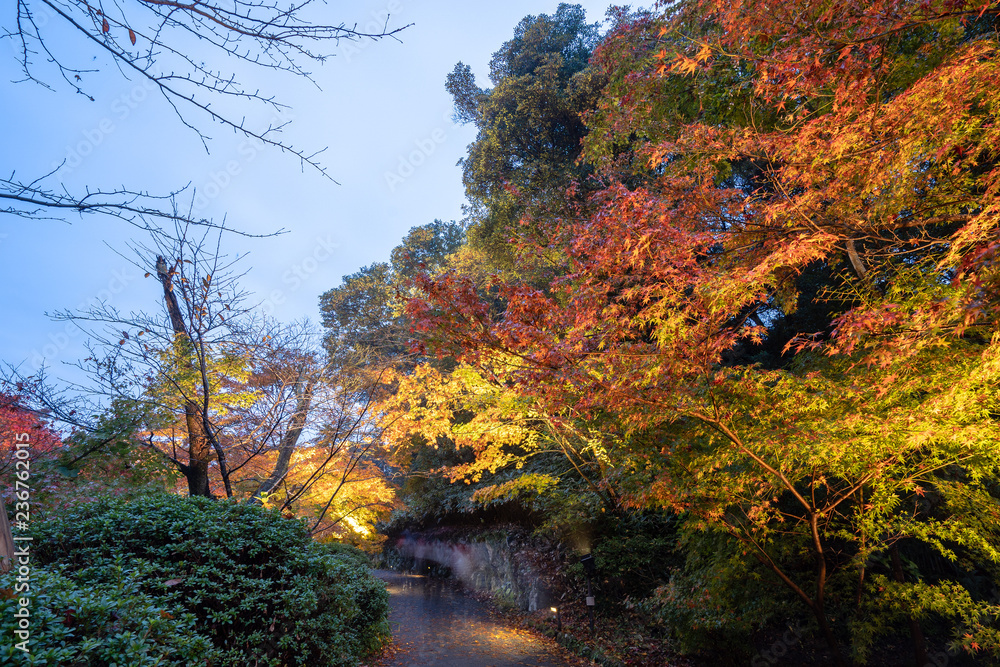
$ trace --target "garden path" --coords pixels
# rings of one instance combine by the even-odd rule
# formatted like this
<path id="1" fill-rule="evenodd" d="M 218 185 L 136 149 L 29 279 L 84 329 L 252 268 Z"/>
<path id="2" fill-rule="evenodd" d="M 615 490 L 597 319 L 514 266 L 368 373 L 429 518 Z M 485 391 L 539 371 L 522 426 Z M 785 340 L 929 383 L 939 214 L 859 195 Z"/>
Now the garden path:
<path id="1" fill-rule="evenodd" d="M 586 663 L 568 653 L 554 641 L 525 630 L 516 628 L 490 612 L 483 604 L 465 595 L 450 581 L 380 570 L 374 573 L 385 581 L 390 595 L 390 623 L 392 627 L 394 645 L 377 665 L 381 667 L 569 667 Z"/>

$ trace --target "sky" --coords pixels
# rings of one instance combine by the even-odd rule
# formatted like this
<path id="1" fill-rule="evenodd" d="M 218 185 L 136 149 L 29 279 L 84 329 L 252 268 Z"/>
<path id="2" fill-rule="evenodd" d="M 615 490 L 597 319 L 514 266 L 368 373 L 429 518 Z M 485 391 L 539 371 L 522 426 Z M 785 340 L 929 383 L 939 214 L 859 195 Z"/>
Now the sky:
<path id="1" fill-rule="evenodd" d="M 444 88 L 445 78 L 459 60 L 471 66 L 480 86 L 488 86 L 488 61 L 525 15 L 554 14 L 558 3 L 539 0 L 469 1 L 376 0 L 324 4 L 325 21 L 369 28 L 382 24 L 388 12 L 390 28 L 408 25 L 397 41 L 345 42 L 327 48 L 335 57 L 309 67 L 316 85 L 303 78 L 227 64 L 244 83 L 274 97 L 289 108 L 279 113 L 262 105 L 241 104 L 235 115 L 257 130 L 288 121 L 281 140 L 309 153 L 325 148 L 319 159 L 335 183 L 286 154 L 203 120 L 199 125 L 211 138 L 206 145 L 179 121 L 167 104 L 138 81 L 128 79 L 91 46 L 41 20 L 60 52 L 93 70 L 82 81 L 94 102 L 74 92 L 44 68 L 53 91 L 22 78 L 12 41 L 0 41 L 0 127 L 0 171 L 30 181 L 64 164 L 48 183 L 78 192 L 88 187 L 122 187 L 162 194 L 187 186 L 183 201 L 199 215 L 252 234 L 284 233 L 262 239 L 225 235 L 222 252 L 242 258 L 238 266 L 247 272 L 241 283 L 266 312 L 281 321 L 319 320 L 318 296 L 373 261 L 384 261 L 410 228 L 437 220 L 461 220 L 464 194 L 458 162 L 475 136 L 474 128 L 453 123 L 451 98 Z M 51 320 L 50 315 L 103 301 L 124 311 L 159 312 L 159 284 L 130 264 L 129 243 L 145 241 L 144 233 L 118 220 L 71 215 L 63 221 L 36 221 L 0 214 L 0 360 L 30 375 L 46 364 L 50 376 L 78 379 L 69 364 L 85 356 L 84 335 L 71 324 Z M 581 2 L 591 23 L 604 19 L 606 2 Z M 215 57 L 196 42 L 184 46 L 194 56 Z M 0 15 L 0 32 L 13 27 L 10 7 Z"/>

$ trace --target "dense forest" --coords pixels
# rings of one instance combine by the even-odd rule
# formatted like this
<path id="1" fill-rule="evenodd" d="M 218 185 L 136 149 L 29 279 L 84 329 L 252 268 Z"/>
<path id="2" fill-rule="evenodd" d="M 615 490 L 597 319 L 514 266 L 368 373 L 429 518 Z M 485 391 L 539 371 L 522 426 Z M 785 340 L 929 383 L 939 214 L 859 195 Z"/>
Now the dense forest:
<path id="1" fill-rule="evenodd" d="M 260 315 L 240 286 L 241 269 L 220 251 L 227 232 L 179 222 L 131 248 L 162 294 L 162 313 L 125 315 L 107 306 L 63 315 L 89 328 L 92 354 L 80 366 L 91 380 L 89 393 L 64 392 L 43 376 L 9 376 L 2 405 L 4 500 L 14 516 L 19 433 L 31 433 L 39 561 L 55 596 L 109 596 L 86 603 L 111 613 L 114 586 L 135 596 L 120 621 L 141 623 L 139 606 L 183 604 L 206 594 L 214 611 L 160 612 L 173 665 L 214 650 L 223 664 L 239 664 L 263 644 L 271 664 L 346 664 L 379 648 L 386 632 L 384 595 L 358 573 L 366 551 L 386 565 L 417 566 L 411 543 L 470 544 L 512 534 L 568 627 L 562 640 L 602 664 L 831 664 L 954 665 L 1000 663 L 1000 226 L 998 9 L 989 3 L 948 0 L 854 2 L 689 0 L 648 9 L 612 8 L 602 24 L 574 4 L 524 18 L 493 54 L 486 83 L 461 62 L 442 76 L 458 119 L 478 132 L 461 164 L 467 201 L 463 220 L 416 225 L 384 261 L 360 268 L 320 296 L 321 326 L 283 325 Z M 232 572 L 250 591 L 252 574 L 281 583 L 281 596 L 336 599 L 346 611 L 335 624 L 321 602 L 282 616 L 283 605 L 247 594 L 246 611 L 267 618 L 270 626 L 221 620 L 228 603 L 205 587 L 198 570 Z M 224 523 L 261 522 L 252 545 L 196 528 L 198 513 L 225 515 Z M 175 573 L 170 533 L 185 530 L 195 566 Z M 584 590 L 590 585 L 601 630 L 589 632 Z M 176 494 L 232 499 L 183 509 Z M 64 632 L 78 621 L 61 611 L 43 622 Z M 12 614 L 2 619 L 5 636 L 17 630 Z M 531 623 L 552 630 L 544 608 Z M 277 553 L 299 554 L 271 571 Z"/>

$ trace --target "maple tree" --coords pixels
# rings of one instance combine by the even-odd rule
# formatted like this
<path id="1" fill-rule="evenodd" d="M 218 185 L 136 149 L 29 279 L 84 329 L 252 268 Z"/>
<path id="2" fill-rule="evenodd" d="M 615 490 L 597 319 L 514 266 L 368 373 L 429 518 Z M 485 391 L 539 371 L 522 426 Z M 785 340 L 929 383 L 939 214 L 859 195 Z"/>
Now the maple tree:
<path id="1" fill-rule="evenodd" d="M 312 366 L 300 368 L 300 383 L 304 374 L 308 377 L 306 392 L 296 392 L 293 419 L 277 428 L 273 436 L 277 444 L 259 436 L 255 439 L 258 449 L 241 475 L 256 487 L 252 497 L 268 507 L 306 519 L 311 534 L 318 536 L 340 535 L 364 541 L 372 537 L 374 523 L 394 506 L 394 495 L 385 470 L 378 464 L 384 455 L 382 431 L 375 414 L 376 397 L 383 390 L 385 369 L 366 360 L 353 366 L 318 362 L 316 355 Z"/>
<path id="2" fill-rule="evenodd" d="M 994 608 L 963 593 L 949 608 L 933 583 L 907 582 L 900 571 L 866 575 L 881 554 L 897 555 L 899 543 L 995 569 L 998 555 L 990 480 L 996 475 L 998 353 L 997 211 L 995 7 L 972 2 L 727 4 L 707 0 L 621 18 L 593 57 L 610 82 L 588 124 L 584 156 L 601 169 L 606 186 L 590 197 L 586 214 L 562 217 L 542 247 L 529 234 L 520 237 L 522 253 L 563 251 L 560 275 L 546 290 L 507 274 L 486 281 L 454 272 L 417 279 L 424 296 L 407 305 L 428 346 L 457 357 L 569 428 L 582 421 L 603 432 L 615 465 L 652 480 L 631 490 L 630 503 L 671 507 L 688 515 L 689 527 L 725 531 L 808 606 L 831 648 L 839 644 L 828 610 L 828 581 L 855 571 L 857 600 L 910 618 L 917 661 L 924 652 L 918 621 L 938 612 L 955 622 L 955 646 L 998 651 L 994 632 L 974 619 Z M 775 368 L 746 363 L 796 308 L 817 303 L 836 304 L 819 330 L 800 330 Z M 877 630 L 855 620 L 853 649 L 862 657 Z M 800 291 L 803 275 L 827 276 L 811 295 Z M 804 578 L 796 551 L 811 553 L 811 575 Z M 842 590 L 834 605 L 851 607 Z"/>
<path id="3" fill-rule="evenodd" d="M 147 453 L 135 437 L 135 424 L 131 422 L 125 408 L 119 408 L 117 416 L 101 415 L 97 420 L 98 427 L 89 433 L 75 428 L 63 433 L 57 430 L 58 420 L 51 415 L 37 409 L 36 388 L 29 383 L 9 386 L 9 391 L 0 398 L 2 417 L 0 424 L 0 478 L 3 482 L 3 498 L 12 509 L 16 504 L 18 471 L 27 476 L 33 519 L 42 519 L 68 507 L 87 501 L 99 494 L 126 495 L 152 487 L 163 489 L 162 478 L 166 472 L 158 458 Z M 27 454 L 17 454 L 21 449 Z"/>
<path id="4" fill-rule="evenodd" d="M 136 266 L 161 283 L 163 314 L 123 313 L 105 303 L 80 312 L 61 312 L 56 317 L 75 322 L 87 328 L 89 357 L 80 364 L 92 380 L 87 395 L 99 401 L 125 401 L 143 407 L 138 417 L 144 430 L 152 434 L 149 445 L 157 447 L 186 478 L 190 495 L 211 495 L 209 467 L 216 465 L 227 497 L 234 495 L 224 433 L 233 407 L 252 403 L 258 398 L 246 382 L 258 360 L 270 354 L 272 336 L 280 340 L 279 326 L 257 319 L 245 302 L 248 296 L 240 287 L 232 262 L 220 252 L 221 233 L 214 238 L 180 223 L 171 235 L 160 232 L 150 234 L 150 247 L 135 245 Z M 92 406 L 71 410 L 61 405 L 58 415 L 72 423 L 68 411 L 87 416 L 101 413 Z"/>
<path id="5" fill-rule="evenodd" d="M 549 492 L 570 475 L 593 494 L 606 509 L 617 513 L 621 508 L 619 494 L 609 479 L 613 465 L 601 433 L 583 431 L 584 425 L 569 423 L 545 412 L 542 405 L 529 395 L 521 394 L 496 381 L 511 360 L 497 359 L 498 366 L 486 370 L 465 364 L 442 370 L 429 363 L 420 364 L 410 373 L 396 377 L 394 393 L 381 401 L 379 406 L 386 423 L 386 438 L 397 445 L 393 461 L 402 466 L 412 468 L 416 459 L 428 448 L 442 451 L 435 468 L 424 472 L 442 475 L 451 481 L 474 485 L 470 500 L 475 507 Z M 562 465 L 538 467 L 532 463 L 537 459 L 561 461 Z"/>
<path id="6" fill-rule="evenodd" d="M 2 424 L 0 428 L 0 475 L 9 483 L 14 472 L 17 459 L 17 450 L 27 448 L 34 460 L 38 462 L 57 455 L 62 444 L 62 438 L 34 413 L 22 405 L 23 399 L 15 394 L 2 394 L 0 398 L 0 417 Z M 11 492 L 14 488 L 14 484 L 5 483 L 3 488 Z M 28 444 L 18 447 L 19 442 Z"/>
<path id="7" fill-rule="evenodd" d="M 2 529 L 10 536 L 6 507 L 10 507 L 12 519 L 29 524 L 58 514 L 69 507 L 88 502 L 100 494 L 119 496 L 142 492 L 151 488 L 163 489 L 162 479 L 165 472 L 156 457 L 151 456 L 125 433 L 132 427 L 123 423 L 113 424 L 103 419 L 100 428 L 93 432 L 73 431 L 68 434 L 60 433 L 44 414 L 30 408 L 35 402 L 31 384 L 9 385 L 9 391 L 0 395 L 0 509 L 3 513 L 0 544 L 11 548 L 0 553 L 10 557 L 14 542 L 4 543 Z"/>
<path id="8" fill-rule="evenodd" d="M 313 535 L 337 532 L 368 537 L 372 525 L 393 502 L 383 472 L 372 462 L 381 445 L 380 429 L 372 424 L 372 403 L 381 381 L 379 367 L 372 365 L 361 367 L 326 361 L 316 345 L 317 333 L 307 326 L 269 328 L 263 341 L 241 339 L 213 346 L 207 361 L 209 400 L 205 420 L 215 439 L 214 450 L 224 456 L 212 459 L 206 473 L 210 492 L 237 500 L 260 503 L 285 514 L 306 519 Z M 182 358 L 159 386 L 151 386 L 142 396 L 167 415 L 159 425 L 149 423 L 147 437 L 157 452 L 175 462 L 190 446 L 191 434 L 178 408 L 189 396 L 202 397 L 201 378 Z"/>
<path id="9" fill-rule="evenodd" d="M 322 443 L 300 447 L 293 455 L 291 468 L 282 485 L 264 496 L 263 504 L 270 508 L 305 519 L 310 533 L 320 539 L 334 538 L 360 544 L 376 544 L 379 539 L 375 531 L 375 523 L 385 519 L 397 505 L 396 489 L 387 479 L 385 472 L 376 462 L 376 454 L 382 455 L 377 438 L 363 441 L 345 441 L 337 447 Z"/>
<path id="10" fill-rule="evenodd" d="M 259 316 L 245 303 L 249 295 L 240 288 L 234 264 L 220 253 L 217 239 L 180 224 L 173 234 L 153 233 L 150 246 L 134 245 L 138 267 L 161 283 L 163 308 L 159 314 L 122 312 L 104 303 L 81 312 L 61 311 L 56 317 L 75 322 L 87 331 L 89 356 L 78 364 L 90 381 L 69 395 L 43 381 L 33 393 L 34 402 L 56 419 L 78 430 L 79 455 L 74 458 L 75 469 L 96 457 L 132 456 L 131 451 L 115 451 L 117 441 L 137 446 L 185 477 L 189 495 L 251 496 L 271 477 L 270 487 L 287 472 L 287 456 L 296 445 L 303 426 L 299 421 L 310 409 L 310 386 L 322 372 L 306 326 L 283 326 Z M 269 462 L 276 467 L 264 473 L 254 459 L 273 449 L 286 453 Z"/>
<path id="11" fill-rule="evenodd" d="M 81 312 L 60 312 L 58 317 L 76 322 L 89 333 L 88 357 L 78 364 L 90 381 L 61 392 L 46 378 L 11 378 L 30 388 L 25 400 L 74 430 L 59 461 L 63 474 L 74 479 L 77 490 L 117 495 L 166 490 L 264 504 L 290 516 L 306 518 L 313 534 L 340 534 L 368 540 L 374 523 L 393 505 L 393 492 L 375 458 L 383 443 L 371 409 L 381 384 L 381 366 L 372 359 L 327 359 L 320 349 L 318 333 L 307 323 L 282 325 L 260 316 L 244 303 L 249 296 L 239 286 L 240 274 L 218 248 L 222 237 L 180 224 L 174 234 L 154 233 L 149 247 L 134 244 L 138 265 L 160 282 L 163 307 L 161 313 L 122 313 L 105 303 Z M 58 503 L 73 504 L 76 494 L 63 494 Z"/>
<path id="12" fill-rule="evenodd" d="M 22 520 L 31 514 L 31 505 L 18 495 L 18 490 L 31 489 L 41 481 L 44 462 L 56 455 L 61 444 L 61 438 L 32 413 L 21 406 L 18 395 L 0 394 L 0 477 L 3 493 L 0 497 L 0 572 L 8 572 L 13 568 L 15 548 L 6 508 L 8 504 Z"/>

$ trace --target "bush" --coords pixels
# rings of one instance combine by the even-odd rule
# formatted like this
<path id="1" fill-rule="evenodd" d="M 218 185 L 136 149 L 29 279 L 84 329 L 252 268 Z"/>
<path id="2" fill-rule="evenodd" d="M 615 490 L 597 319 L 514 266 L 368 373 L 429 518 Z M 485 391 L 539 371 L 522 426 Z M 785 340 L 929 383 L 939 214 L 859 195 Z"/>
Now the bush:
<path id="1" fill-rule="evenodd" d="M 615 601 L 623 601 L 629 598 L 639 599 L 649 597 L 657 587 L 667 582 L 671 569 L 683 563 L 677 548 L 677 518 L 673 514 L 650 510 L 607 519 L 599 526 L 602 534 L 596 542 L 592 550 L 599 576 L 602 595 Z M 582 567 L 573 569 L 582 574 Z"/>
<path id="2" fill-rule="evenodd" d="M 195 614 L 198 631 L 210 639 L 221 655 L 216 665 L 355 665 L 358 657 L 379 647 L 387 633 L 388 596 L 383 585 L 364 567 L 344 555 L 332 555 L 312 541 L 302 524 L 259 507 L 209 499 L 165 496 L 130 503 L 106 499 L 74 508 L 58 518 L 35 525 L 35 555 L 38 562 L 64 564 L 67 574 L 83 584 L 104 585 L 114 578 L 114 565 L 122 559 L 137 571 L 138 589 L 165 605 Z"/>
<path id="3" fill-rule="evenodd" d="M 371 557 L 363 550 L 350 544 L 333 541 L 320 543 L 320 546 L 328 553 L 343 559 L 360 567 L 371 567 Z"/>
<path id="4" fill-rule="evenodd" d="M 100 586 L 82 585 L 53 569 L 35 567 L 31 573 L 32 601 L 28 609 L 30 614 L 28 655 L 13 644 L 22 640 L 15 633 L 21 592 L 17 590 L 14 573 L 0 575 L 0 632 L 6 640 L 0 646 L 0 664 L 37 665 L 56 665 L 72 667 L 104 667 L 110 665 L 178 667 L 209 663 L 218 656 L 210 640 L 195 631 L 195 615 L 164 606 L 152 597 L 139 591 L 139 572 L 115 564 L 107 568 L 108 582 Z"/>
<path id="5" fill-rule="evenodd" d="M 800 618 L 802 614 L 797 601 L 773 581 L 772 576 L 753 560 L 735 540 L 720 532 L 703 532 L 684 526 L 679 545 L 686 559 L 680 567 L 673 568 L 669 581 L 646 600 L 636 603 L 637 609 L 646 613 L 670 634 L 674 646 L 683 654 L 699 654 L 713 664 L 748 664 L 753 650 L 752 637 L 771 624 L 779 623 L 788 618 Z"/>

